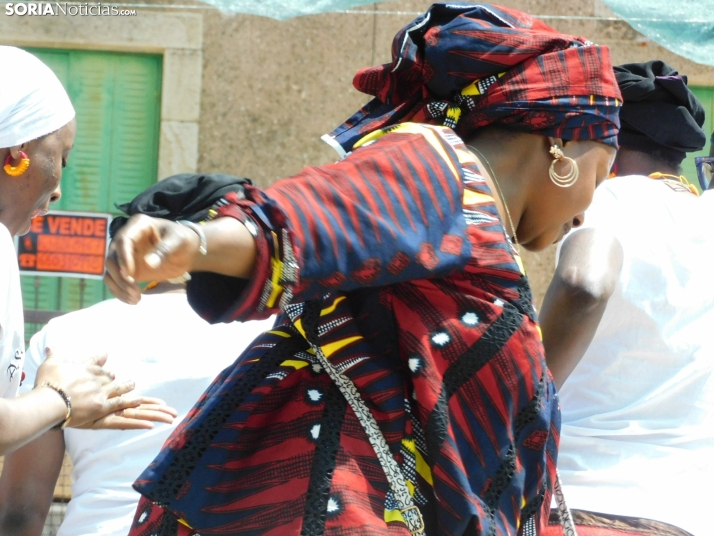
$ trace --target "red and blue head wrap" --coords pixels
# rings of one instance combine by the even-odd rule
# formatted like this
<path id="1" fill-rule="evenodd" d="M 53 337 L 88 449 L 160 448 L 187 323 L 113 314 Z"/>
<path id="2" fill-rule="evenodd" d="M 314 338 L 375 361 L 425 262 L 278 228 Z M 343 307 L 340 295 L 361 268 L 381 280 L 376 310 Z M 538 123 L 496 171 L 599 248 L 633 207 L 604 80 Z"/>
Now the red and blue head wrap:
<path id="1" fill-rule="evenodd" d="M 350 151 L 356 142 L 370 132 L 408 121 L 446 125 L 464 139 L 486 125 L 498 125 L 507 129 L 557 137 L 567 140 L 595 140 L 616 147 L 619 125 L 618 112 L 622 102 L 607 47 L 597 46 L 582 38 L 561 34 L 530 15 L 511 9 L 486 4 L 438 3 L 395 35 L 392 47 L 392 63 L 361 70 L 354 78 L 356 89 L 376 97 L 328 136 L 346 151 Z"/>

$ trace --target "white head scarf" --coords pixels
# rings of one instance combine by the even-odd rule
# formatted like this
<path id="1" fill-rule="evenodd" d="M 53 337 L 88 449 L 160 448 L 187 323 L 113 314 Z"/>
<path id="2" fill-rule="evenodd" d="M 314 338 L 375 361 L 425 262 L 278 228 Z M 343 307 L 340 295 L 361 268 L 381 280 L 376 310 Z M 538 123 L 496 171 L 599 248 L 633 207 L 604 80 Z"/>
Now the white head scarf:
<path id="1" fill-rule="evenodd" d="M 0 64 L 6 73 L 15 73 L 14 79 L 0 81 L 0 149 L 17 146 L 53 132 L 63 127 L 75 117 L 75 111 L 64 88 L 54 73 L 35 56 L 15 47 L 0 46 Z"/>

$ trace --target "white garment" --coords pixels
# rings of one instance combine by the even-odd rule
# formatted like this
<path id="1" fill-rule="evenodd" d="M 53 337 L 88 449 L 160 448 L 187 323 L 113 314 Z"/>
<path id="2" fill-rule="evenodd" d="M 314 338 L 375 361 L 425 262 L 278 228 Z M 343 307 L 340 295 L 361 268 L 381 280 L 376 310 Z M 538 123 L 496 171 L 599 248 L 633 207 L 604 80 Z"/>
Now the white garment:
<path id="1" fill-rule="evenodd" d="M 11 398 L 16 397 L 21 380 L 24 360 L 24 329 L 23 306 L 17 257 L 12 237 L 6 227 L 0 222 L 0 397 Z"/>
<path id="2" fill-rule="evenodd" d="M 69 429 L 64 430 L 67 453 L 72 461 L 72 498 L 57 536 L 127 536 L 140 495 L 130 485 L 152 461 L 173 429 L 193 406 L 219 372 L 233 363 L 255 337 L 272 326 L 272 319 L 256 322 L 211 325 L 197 316 L 188 304 L 185 293 L 144 295 L 136 307 L 112 300 L 54 319 L 39 333 L 34 336 L 28 349 L 27 378 L 22 390 L 31 388 L 36 370 L 43 359 L 45 346 L 49 346 L 58 358 L 81 360 L 106 352 L 109 356 L 105 367 L 120 378 L 136 381 L 136 393 L 163 399 L 180 413 L 173 425 L 155 424 L 151 431 L 98 431 Z"/>
<path id="3" fill-rule="evenodd" d="M 675 525 L 697 536 L 712 535 L 709 489 L 714 481 L 714 280 L 714 192 L 706 192 L 699 198 L 687 193 L 675 192 L 664 182 L 638 176 L 611 179 L 597 189 L 591 208 L 585 213 L 585 226 L 613 231 L 623 246 L 624 262 L 620 278 L 589 349 L 561 390 L 562 428 L 558 465 L 568 503 L 573 508 L 618 515 L 647 518 Z"/>
<path id="4" fill-rule="evenodd" d="M 75 111 L 64 88 L 53 71 L 33 55 L 15 47 L 0 46 L 0 63 L 6 76 L 12 76 L 11 82 L 4 81 L 0 86 L 0 148 L 13 147 L 56 131 L 70 122 L 75 117 Z"/>

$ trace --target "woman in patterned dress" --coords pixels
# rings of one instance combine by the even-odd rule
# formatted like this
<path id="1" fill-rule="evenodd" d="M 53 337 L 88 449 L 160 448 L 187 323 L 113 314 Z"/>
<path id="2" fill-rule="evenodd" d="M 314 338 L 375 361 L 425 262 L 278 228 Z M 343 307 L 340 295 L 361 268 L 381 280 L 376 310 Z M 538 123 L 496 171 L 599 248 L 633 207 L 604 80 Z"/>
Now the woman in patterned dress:
<path id="1" fill-rule="evenodd" d="M 607 49 L 558 32 L 522 12 L 488 5 L 437 4 L 395 36 L 392 63 L 359 72 L 354 85 L 375 98 L 328 137 L 346 156 L 336 164 L 307 169 L 264 190 L 246 186 L 245 197 L 226 195 L 199 228 L 140 216 L 133 218 L 111 245 L 106 282 L 117 297 L 133 303 L 141 297 L 136 281 L 176 277 L 190 271 L 189 299 L 195 310 L 210 321 L 239 321 L 282 313 L 274 329 L 264 334 L 215 381 L 134 486 L 144 495 L 130 535 L 382 535 L 534 534 L 547 520 L 557 456 L 559 412 L 552 379 L 546 368 L 530 292 L 514 243 L 535 250 L 548 246 L 580 221 L 598 183 L 606 178 L 615 153 L 619 96 Z"/>

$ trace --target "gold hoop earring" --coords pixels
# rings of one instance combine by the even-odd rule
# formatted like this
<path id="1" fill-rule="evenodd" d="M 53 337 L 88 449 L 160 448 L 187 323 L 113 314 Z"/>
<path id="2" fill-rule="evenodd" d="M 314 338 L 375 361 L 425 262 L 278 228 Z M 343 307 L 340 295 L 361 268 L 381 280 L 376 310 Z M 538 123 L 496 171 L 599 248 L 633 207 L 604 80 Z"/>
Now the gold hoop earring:
<path id="1" fill-rule="evenodd" d="M 577 180 L 579 176 L 579 169 L 576 161 L 570 157 L 566 157 L 556 143 L 551 147 L 550 152 L 554 158 L 549 169 L 549 175 L 551 180 L 556 186 L 564 188 L 572 186 Z M 564 175 L 558 175 L 555 170 L 555 164 L 558 162 L 562 162 L 566 160 L 570 163 L 571 167 L 570 171 Z"/>

